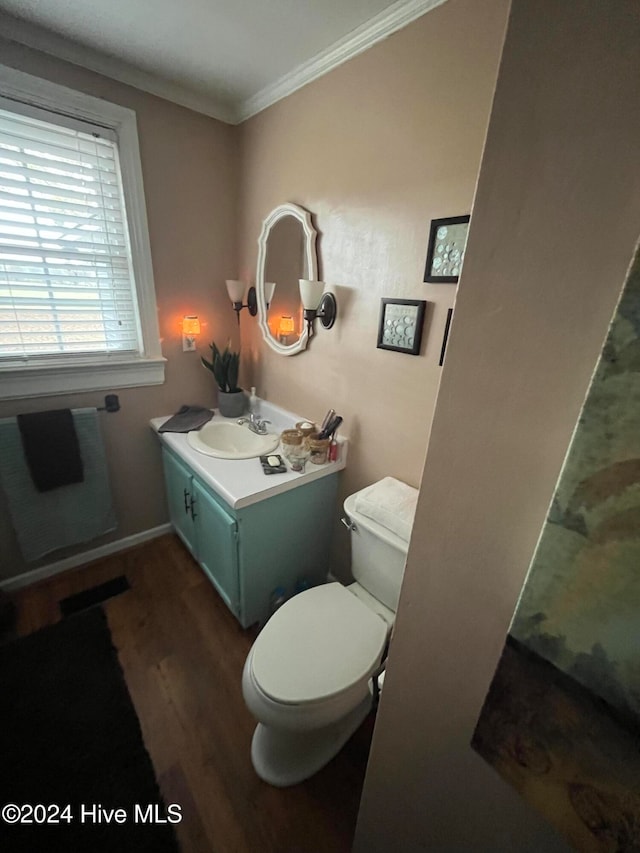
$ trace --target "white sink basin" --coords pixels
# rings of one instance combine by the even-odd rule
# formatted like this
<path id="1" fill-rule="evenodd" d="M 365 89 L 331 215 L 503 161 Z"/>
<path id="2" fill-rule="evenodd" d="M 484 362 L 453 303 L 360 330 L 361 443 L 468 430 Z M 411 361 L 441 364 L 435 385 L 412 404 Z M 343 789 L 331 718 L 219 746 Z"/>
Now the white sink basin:
<path id="1" fill-rule="evenodd" d="M 270 453 L 278 447 L 279 441 L 279 435 L 269 433 L 262 435 L 256 434 L 245 425 L 241 425 L 228 421 L 213 421 L 208 423 L 198 431 L 189 432 L 187 436 L 188 443 L 197 451 L 210 456 L 226 459 L 246 459 L 256 457 Z"/>

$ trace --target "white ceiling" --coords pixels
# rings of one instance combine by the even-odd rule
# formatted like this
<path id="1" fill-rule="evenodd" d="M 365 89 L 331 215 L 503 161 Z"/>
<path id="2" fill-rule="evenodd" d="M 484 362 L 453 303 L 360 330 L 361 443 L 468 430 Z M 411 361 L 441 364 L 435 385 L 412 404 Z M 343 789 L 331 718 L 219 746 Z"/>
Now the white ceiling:
<path id="1" fill-rule="evenodd" d="M 228 122 L 238 123 L 374 44 L 446 0 L 231 0 L 88 0 L 0 0 L 0 34 Z"/>

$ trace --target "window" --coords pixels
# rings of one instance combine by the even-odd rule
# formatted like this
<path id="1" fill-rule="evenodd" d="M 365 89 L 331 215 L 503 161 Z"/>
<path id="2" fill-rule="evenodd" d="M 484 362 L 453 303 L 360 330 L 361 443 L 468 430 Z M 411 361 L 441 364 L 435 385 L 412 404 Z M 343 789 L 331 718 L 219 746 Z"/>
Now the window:
<path id="1" fill-rule="evenodd" d="M 0 398 L 162 383 L 165 365 L 160 350 L 134 112 L 6 68 L 0 68 Z"/>

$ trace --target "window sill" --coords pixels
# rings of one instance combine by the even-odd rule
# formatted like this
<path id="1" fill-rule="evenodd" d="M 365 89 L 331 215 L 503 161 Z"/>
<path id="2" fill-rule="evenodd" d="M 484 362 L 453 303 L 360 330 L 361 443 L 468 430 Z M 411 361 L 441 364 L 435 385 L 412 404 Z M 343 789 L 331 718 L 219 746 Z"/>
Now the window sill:
<path id="1" fill-rule="evenodd" d="M 152 358 L 133 358 L 125 360 L 111 360 L 104 362 L 85 360 L 57 364 L 51 362 L 25 366 L 0 368 L 0 400 L 4 400 L 68 394 L 100 390 L 156 385 L 163 384 L 165 359 L 161 357 Z"/>

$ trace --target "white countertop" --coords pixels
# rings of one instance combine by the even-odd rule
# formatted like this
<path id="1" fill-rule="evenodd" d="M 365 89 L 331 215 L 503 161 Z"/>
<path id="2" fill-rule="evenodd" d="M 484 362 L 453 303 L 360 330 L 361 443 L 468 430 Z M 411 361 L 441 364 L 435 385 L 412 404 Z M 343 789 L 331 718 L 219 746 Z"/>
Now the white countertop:
<path id="1" fill-rule="evenodd" d="M 345 468 L 349 441 L 342 436 L 338 436 L 339 453 L 338 461 L 317 465 L 307 461 L 303 474 L 289 470 L 281 474 L 265 475 L 258 458 L 239 460 L 222 459 L 205 455 L 192 448 L 188 442 L 186 433 L 158 433 L 158 429 L 171 415 L 151 419 L 150 426 L 157 434 L 162 443 L 171 449 L 208 485 L 234 509 L 242 508 L 337 472 Z M 271 403 L 260 400 L 260 415 L 272 421 L 269 430 L 275 433 L 294 427 L 296 422 L 306 420 Z M 236 422 L 235 418 L 230 419 L 224 418 L 215 410 L 215 420 Z M 275 452 L 283 454 L 280 446 Z"/>

